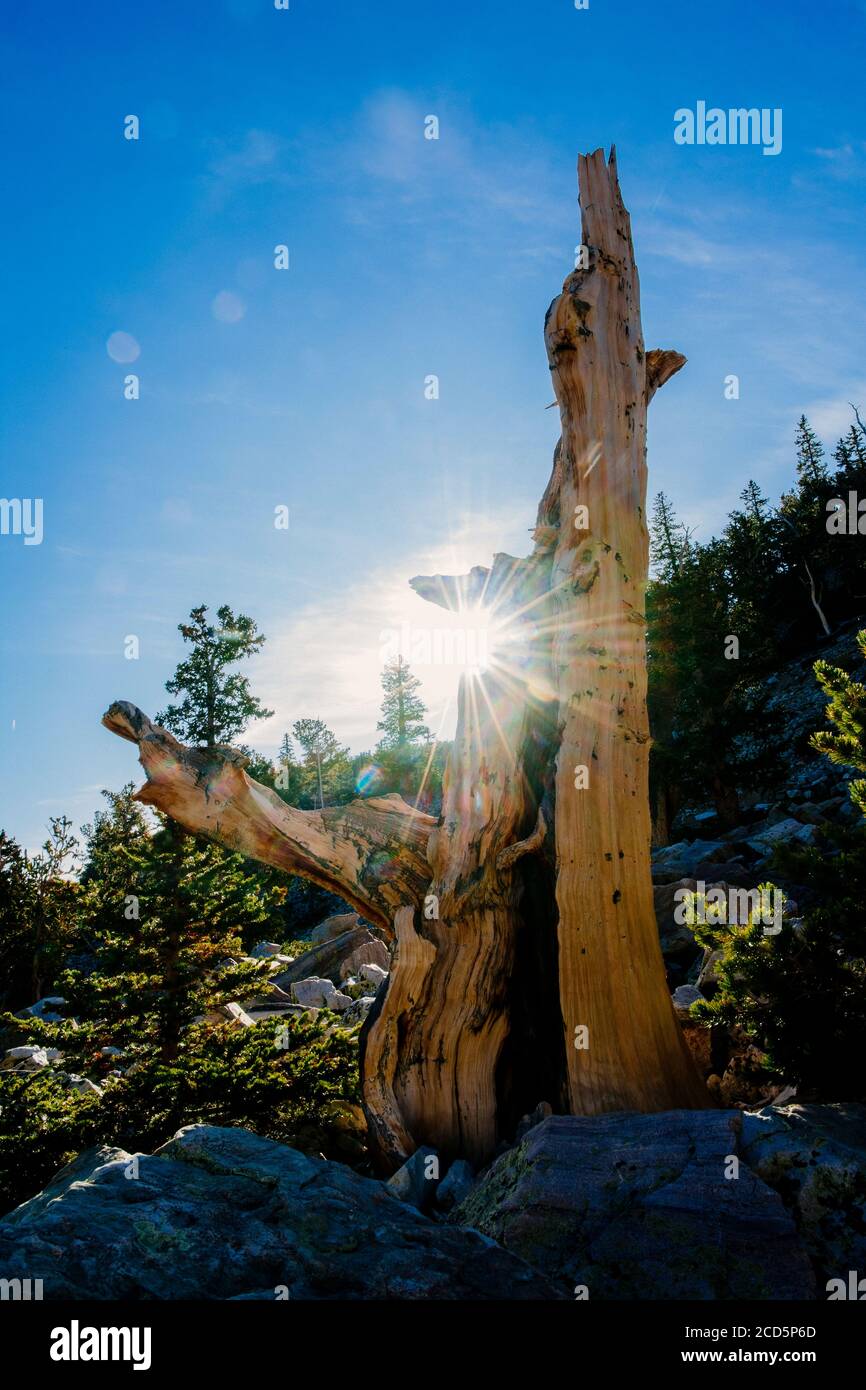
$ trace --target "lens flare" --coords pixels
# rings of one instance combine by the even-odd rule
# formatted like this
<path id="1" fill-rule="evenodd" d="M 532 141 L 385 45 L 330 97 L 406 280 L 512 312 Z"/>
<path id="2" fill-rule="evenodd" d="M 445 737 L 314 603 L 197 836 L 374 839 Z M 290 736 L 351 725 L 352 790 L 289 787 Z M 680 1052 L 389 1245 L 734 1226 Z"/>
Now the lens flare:
<path id="1" fill-rule="evenodd" d="M 358 795 L 364 795 L 374 788 L 377 782 L 381 782 L 381 770 L 376 764 L 370 763 L 359 770 L 355 784 L 355 790 Z"/>

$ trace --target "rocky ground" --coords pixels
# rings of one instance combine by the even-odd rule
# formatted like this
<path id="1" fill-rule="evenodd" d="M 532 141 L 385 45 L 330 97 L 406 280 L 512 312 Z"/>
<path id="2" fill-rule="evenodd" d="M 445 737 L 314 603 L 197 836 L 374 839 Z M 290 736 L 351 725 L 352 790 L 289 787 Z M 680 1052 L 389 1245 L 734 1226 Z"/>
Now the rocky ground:
<path id="1" fill-rule="evenodd" d="M 866 1267 L 866 1107 L 796 1106 L 752 1112 L 716 1111 L 544 1118 L 476 1179 L 463 1161 L 442 1170 L 433 1151 L 421 1151 L 387 1184 L 359 1175 L 344 1165 L 310 1157 L 244 1130 L 191 1125 L 150 1156 L 103 1148 L 82 1155 L 37 1196 L 0 1221 L 0 1267 L 5 1278 L 40 1279 L 47 1299 L 748 1299 L 827 1298 L 827 1281 Z"/>

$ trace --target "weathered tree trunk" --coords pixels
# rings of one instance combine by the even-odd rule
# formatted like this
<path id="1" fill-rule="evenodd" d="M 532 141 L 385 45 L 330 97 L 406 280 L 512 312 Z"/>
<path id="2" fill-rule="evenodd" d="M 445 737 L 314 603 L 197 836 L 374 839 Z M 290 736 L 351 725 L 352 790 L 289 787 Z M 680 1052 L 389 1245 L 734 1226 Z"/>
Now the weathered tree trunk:
<path id="1" fill-rule="evenodd" d="M 164 812 L 185 828 L 284 871 L 304 877 L 341 896 L 369 921 L 393 933 L 393 915 L 402 904 L 420 904 L 430 878 L 425 849 L 436 819 L 416 811 L 396 795 L 371 798 L 324 810 L 304 811 L 287 806 L 272 790 L 251 780 L 244 771 L 245 757 L 228 747 L 186 749 L 171 733 L 155 725 L 136 707 L 123 701 L 113 704 L 102 719 L 107 729 L 136 744 L 148 780 L 135 798 Z"/>
<path id="2" fill-rule="evenodd" d="M 411 581 L 421 595 L 448 608 L 486 607 L 502 633 L 489 672 L 462 679 L 457 732 L 446 772 L 440 823 L 391 795 L 312 812 L 297 811 L 249 779 L 231 749 L 187 750 L 129 704 L 114 704 L 103 722 L 138 744 L 149 782 L 139 794 L 188 828 L 337 892 L 365 916 L 396 934 L 391 983 L 362 1031 L 362 1091 L 381 1161 L 394 1166 L 422 1142 L 481 1163 L 523 1112 L 545 1099 L 558 1111 L 650 1110 L 710 1104 L 672 1010 L 656 928 L 651 885 L 644 596 L 647 574 L 645 427 L 647 402 L 685 360 L 675 351 L 643 351 L 637 274 L 614 162 L 599 151 L 578 161 L 586 265 L 568 277 L 545 322 L 547 347 L 563 430 L 537 520 L 534 555 L 522 561 L 504 555 L 460 578 L 439 576 Z"/>
<path id="3" fill-rule="evenodd" d="M 556 764 L 556 844 L 560 998 L 568 1062 L 570 1109 L 577 1114 L 613 1110 L 657 1110 L 704 1103 L 706 1096 L 670 1004 L 654 913 L 650 868 L 645 592 L 648 575 L 646 508 L 646 408 L 653 394 L 685 361 L 677 352 L 644 352 L 637 276 L 628 215 L 621 200 L 613 152 L 608 165 L 600 150 L 578 161 L 587 267 L 573 271 L 548 312 L 545 331 L 550 366 L 562 422 L 554 506 L 538 521 L 556 528 L 551 588 L 554 606 L 553 667 L 562 733 Z"/>
<path id="4" fill-rule="evenodd" d="M 365 1102 L 373 1116 L 381 1147 L 398 1159 L 407 1152 L 403 1131 L 394 1147 L 395 1113 L 415 1144 L 429 1142 L 449 1157 L 462 1153 L 477 1163 L 489 1157 L 496 1145 L 502 1080 L 497 1074 L 510 1024 L 510 996 L 521 917 L 520 859 L 540 848 L 546 832 L 540 789 L 530 767 L 536 718 L 526 685 L 538 663 L 530 654 L 524 667 L 501 664 L 483 676 L 461 679 L 457 730 L 445 775 L 441 824 L 431 835 L 427 852 L 433 876 L 423 913 L 405 907 L 397 916 L 397 952 L 391 983 L 380 1014 L 372 1019 L 366 1033 L 363 1070 Z M 514 646 L 524 655 L 532 650 L 524 631 L 546 597 L 549 563 L 518 561 L 500 554 L 490 572 L 477 570 L 464 581 L 439 576 L 411 582 L 424 596 L 447 607 L 466 607 L 472 580 L 480 581 L 486 607 L 508 622 Z"/>

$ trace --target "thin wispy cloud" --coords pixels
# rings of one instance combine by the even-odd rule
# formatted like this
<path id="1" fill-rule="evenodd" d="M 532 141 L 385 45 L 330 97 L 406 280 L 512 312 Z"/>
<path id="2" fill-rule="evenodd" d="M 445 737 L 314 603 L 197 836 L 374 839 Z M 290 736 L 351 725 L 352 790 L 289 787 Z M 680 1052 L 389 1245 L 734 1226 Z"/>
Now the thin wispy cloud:
<path id="1" fill-rule="evenodd" d="M 866 142 L 846 142 L 838 146 L 823 148 L 816 148 L 814 152 L 825 164 L 827 170 L 834 179 L 855 182 L 866 178 Z"/>
<path id="2" fill-rule="evenodd" d="M 211 141 L 205 172 L 201 178 L 207 202 L 213 210 L 220 210 L 233 198 L 252 188 L 264 185 L 290 186 L 294 181 L 289 160 L 293 147 L 285 138 L 265 130 L 251 129 L 246 131 L 233 142 Z"/>
<path id="3" fill-rule="evenodd" d="M 221 144 L 212 155 L 203 181 L 208 199 L 217 208 L 257 185 L 290 186 L 302 180 L 330 187 L 348 223 L 374 230 L 397 223 L 448 228 L 450 236 L 491 248 L 509 226 L 519 225 L 532 234 L 524 251 L 529 258 L 561 252 L 560 244 L 550 234 L 552 228 L 577 229 L 576 178 L 571 174 L 572 204 L 570 212 L 563 172 L 554 154 L 528 125 L 481 123 L 449 92 L 423 98 L 403 89 L 385 89 L 372 94 L 338 129 L 311 128 L 290 141 L 266 131 L 250 130 L 232 146 Z M 425 119 L 433 114 L 440 121 L 438 139 L 425 139 Z"/>

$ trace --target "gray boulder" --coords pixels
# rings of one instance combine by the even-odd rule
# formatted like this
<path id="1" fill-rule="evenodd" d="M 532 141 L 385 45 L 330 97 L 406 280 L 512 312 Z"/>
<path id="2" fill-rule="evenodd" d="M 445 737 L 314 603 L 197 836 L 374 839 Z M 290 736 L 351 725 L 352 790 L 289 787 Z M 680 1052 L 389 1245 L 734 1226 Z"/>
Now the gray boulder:
<path id="1" fill-rule="evenodd" d="M 695 941 L 692 928 L 675 920 L 675 913 L 679 905 L 678 893 L 682 891 L 695 892 L 697 887 L 697 879 L 685 877 L 668 883 L 655 885 L 653 889 L 655 911 L 661 947 L 666 963 L 675 963 L 685 968 L 696 959 L 700 951 Z"/>
<path id="2" fill-rule="evenodd" d="M 335 990 L 328 1003 L 327 1007 L 333 1011 L 345 1015 L 355 1002 L 350 995 Z"/>
<path id="3" fill-rule="evenodd" d="M 262 958 L 276 956 L 281 953 L 281 947 L 280 943 L 262 941 L 252 947 L 249 954 L 252 958 Z"/>
<path id="4" fill-rule="evenodd" d="M 337 1012 L 342 1012 L 350 1008 L 353 1002 L 351 997 L 338 991 L 329 979 L 313 977 L 292 984 L 291 991 L 294 1002 L 306 1006 L 327 1008 Z"/>
<path id="5" fill-rule="evenodd" d="M 457 1159 L 450 1166 L 446 1175 L 436 1188 L 435 1202 L 438 1209 L 448 1212 L 467 1198 L 475 1184 L 475 1176 L 471 1165 L 465 1160 Z"/>
<path id="6" fill-rule="evenodd" d="M 389 971 L 374 963 L 365 963 L 361 965 L 359 974 L 361 979 L 371 984 L 377 989 L 388 977 Z"/>
<path id="7" fill-rule="evenodd" d="M 780 1108 L 766 1107 L 756 1112 L 744 1113 L 741 1146 L 746 1161 L 762 1180 L 779 1191 L 791 1207 L 804 1245 L 813 1262 L 821 1289 L 829 1278 L 845 1278 L 851 1269 L 866 1273 L 866 1106 L 859 1104 L 794 1104 Z"/>
<path id="8" fill-rule="evenodd" d="M 16 1017 L 34 1017 L 46 1022 L 64 1022 L 64 1017 L 58 1010 L 66 1005 L 66 999 L 60 996 L 47 996 L 17 1012 Z"/>
<path id="9" fill-rule="evenodd" d="M 218 1006 L 216 1012 L 232 1025 L 237 1028 L 244 1028 L 252 1026 L 253 1020 L 243 1007 L 236 1000 Z"/>
<path id="10" fill-rule="evenodd" d="M 351 930 L 364 929 L 360 918 L 357 913 L 350 912 L 333 915 L 325 919 L 310 931 L 308 939 L 311 944 L 320 944 L 340 936 Z"/>
<path id="11" fill-rule="evenodd" d="M 36 1071 L 48 1065 L 50 1060 L 46 1049 L 37 1045 L 19 1045 L 6 1050 L 0 1069 L 18 1071 Z"/>
<path id="12" fill-rule="evenodd" d="M 375 1000 L 375 996 L 365 995 L 351 1002 L 349 1007 L 343 1012 L 343 1022 L 347 1025 L 353 1025 L 363 1022 L 366 1018 Z"/>
<path id="13" fill-rule="evenodd" d="M 671 997 L 675 1010 L 688 1011 L 692 1004 L 704 998 L 703 994 L 696 986 L 688 984 L 678 986 Z"/>
<path id="14" fill-rule="evenodd" d="M 808 845 L 815 843 L 818 833 L 817 826 L 810 824 L 803 824 L 792 818 L 787 818 L 766 828 L 747 842 L 752 849 L 760 855 L 767 856 L 781 843 L 794 843 Z"/>
<path id="15" fill-rule="evenodd" d="M 720 832 L 721 824 L 717 810 L 708 808 L 692 814 L 678 817 L 679 825 L 685 834 L 693 836 L 702 836 L 708 833 L 720 838 L 725 838 Z"/>
<path id="16" fill-rule="evenodd" d="M 77 1074 L 69 1074 L 66 1078 L 67 1085 L 78 1093 L 85 1095 L 102 1095 L 103 1091 L 101 1087 L 90 1079 Z"/>
<path id="17" fill-rule="evenodd" d="M 544 1299 L 557 1296 L 549 1283 L 517 1257 L 497 1248 L 478 1234 L 435 1223 L 389 1194 L 384 1185 L 337 1163 L 313 1158 L 239 1128 L 190 1126 L 151 1155 L 132 1156 L 118 1149 L 91 1150 L 59 1173 L 46 1189 L 0 1222 L 0 1267 L 5 1278 L 42 1278 L 45 1299 L 180 1300 L 273 1299 L 286 1289 L 291 1300 L 437 1299 L 452 1300 Z"/>
<path id="18" fill-rule="evenodd" d="M 399 1200 L 411 1205 L 421 1211 L 429 1211 L 433 1206 L 439 1179 L 439 1160 L 436 1150 L 422 1145 L 412 1155 L 388 1181 L 385 1187 Z"/>
<path id="19" fill-rule="evenodd" d="M 482 1231 L 547 1275 L 568 1296 L 578 1286 L 586 1286 L 590 1299 L 791 1299 L 815 1297 L 814 1274 L 792 1218 L 779 1195 L 742 1161 L 735 1178 L 730 1158 L 738 1156 L 739 1112 L 676 1111 L 659 1114 L 610 1114 L 593 1117 L 550 1116 L 496 1161 L 449 1219 Z"/>
<path id="20" fill-rule="evenodd" d="M 391 960 L 387 949 L 383 942 L 371 936 L 369 941 L 360 942 L 342 962 L 339 968 L 340 981 L 347 979 L 349 976 L 361 974 L 366 966 L 375 966 L 380 968 L 383 974 L 387 974 L 390 970 Z"/>
<path id="21" fill-rule="evenodd" d="M 698 839 L 691 842 L 683 841 L 654 850 L 652 854 L 653 878 L 659 881 L 668 882 L 675 878 L 700 877 L 696 870 L 699 864 L 722 863 L 730 854 L 730 845 L 720 840 L 708 841 Z"/>

